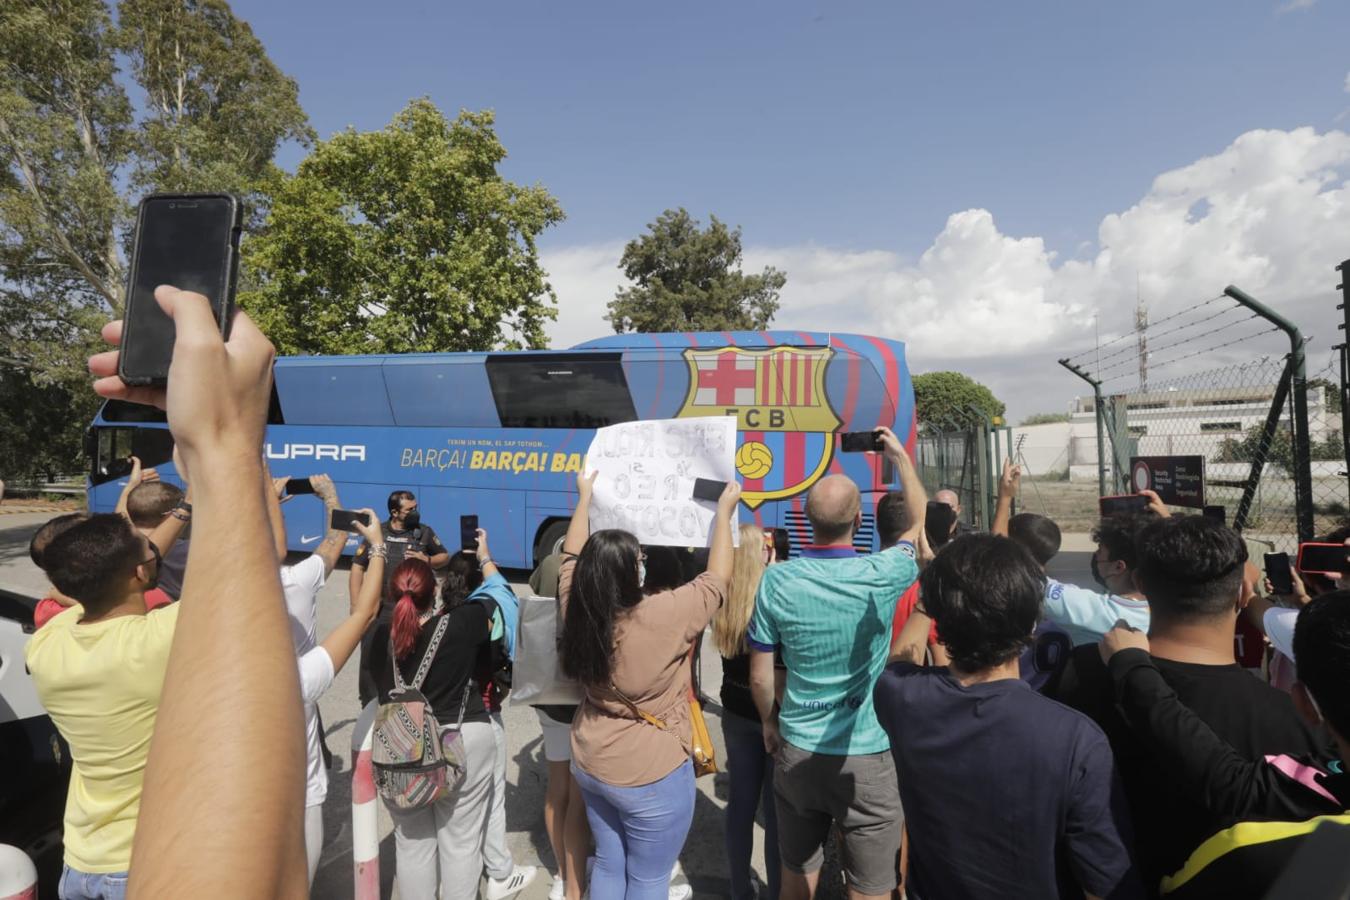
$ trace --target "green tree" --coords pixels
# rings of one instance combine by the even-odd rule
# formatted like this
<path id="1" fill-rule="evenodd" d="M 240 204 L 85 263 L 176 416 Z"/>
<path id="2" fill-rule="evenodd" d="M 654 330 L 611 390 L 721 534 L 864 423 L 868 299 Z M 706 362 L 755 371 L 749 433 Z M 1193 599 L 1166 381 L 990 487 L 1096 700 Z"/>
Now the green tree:
<path id="1" fill-rule="evenodd" d="M 255 213 L 265 202 L 260 187 L 277 171 L 272 161 L 279 144 L 290 139 L 309 145 L 314 137 L 299 102 L 297 84 L 276 67 L 247 23 L 233 16 L 225 0 L 123 0 L 119 5 L 119 45 L 129 58 L 133 75 L 146 94 L 146 113 L 141 124 L 133 182 L 140 189 L 183 191 L 228 191 L 247 197 Z"/>
<path id="2" fill-rule="evenodd" d="M 56 476 L 74 474 L 85 470 L 77 451 L 82 445 L 82 436 L 98 404 L 95 396 L 88 388 L 88 379 L 70 380 L 63 378 L 42 377 L 35 371 L 0 362 L 0 437 L 0 472 L 6 480 L 34 477 L 43 480 Z"/>
<path id="3" fill-rule="evenodd" d="M 43 408 L 52 417 L 88 422 L 93 406 L 83 359 L 99 343 L 98 329 L 120 306 L 136 196 L 152 190 L 227 189 L 261 200 L 260 186 L 273 177 L 271 159 L 280 141 L 309 135 L 293 84 L 268 61 L 262 47 L 222 0 L 123 0 L 116 25 L 102 0 L 34 0 L 0 4 L 0 229 L 0 358 L 12 361 L 4 382 L 6 409 Z M 77 430 L 48 431 L 26 427 L 11 414 L 0 420 L 0 444 L 6 445 L 8 475 L 27 458 L 35 466 L 77 471 L 82 453 Z M 119 59 L 128 60 L 136 104 L 117 77 Z M 37 463 L 53 453 L 64 463 Z"/>
<path id="4" fill-rule="evenodd" d="M 1246 429 L 1242 438 L 1227 438 L 1222 441 L 1215 455 L 1215 461 L 1249 463 L 1254 461 L 1258 458 L 1264 427 L 1264 423 L 1257 423 Z M 1268 449 L 1264 458 L 1267 466 L 1277 467 L 1287 474 L 1292 473 L 1294 460 L 1294 450 L 1292 432 L 1287 422 L 1281 422 L 1274 432 Z"/>
<path id="5" fill-rule="evenodd" d="M 706 230 L 682 208 L 664 211 L 648 228 L 649 232 L 627 243 L 619 266 L 634 286 L 618 290 L 606 317 L 617 332 L 760 330 L 766 328 L 778 309 L 780 292 L 786 282 L 786 274 L 769 266 L 755 276 L 741 272 L 742 252 L 740 227 L 731 230 L 714 215 Z"/>
<path id="6" fill-rule="evenodd" d="M 243 258 L 257 286 L 240 294 L 240 301 L 283 353 L 384 353 L 473 350 L 546 346 L 543 324 L 556 316 L 556 299 L 538 260 L 536 241 L 542 230 L 564 218 L 559 203 L 541 186 L 523 187 L 502 179 L 497 167 L 507 153 L 495 134 L 493 112 L 463 112 L 451 123 L 427 99 L 413 100 L 383 131 L 347 131 L 317 145 L 292 176 L 278 176 L 272 187 L 272 206 L 262 231 L 247 241 Z"/>
<path id="7" fill-rule="evenodd" d="M 1064 423 L 1070 422 L 1071 418 L 1068 413 L 1038 413 L 1027 416 L 1023 419 L 1019 427 L 1024 427 L 1047 424 Z"/>
<path id="8" fill-rule="evenodd" d="M 961 373 L 944 371 L 915 375 L 912 380 L 916 401 L 916 414 L 920 423 L 929 423 L 943 429 L 959 429 L 980 426 L 985 420 L 973 408 L 991 419 L 1003 416 L 1006 407 L 986 386 Z"/>
<path id="9" fill-rule="evenodd" d="M 1317 441 L 1312 442 L 1310 449 L 1310 459 L 1317 461 L 1333 461 L 1345 459 L 1345 453 L 1340 429 L 1329 429 L 1321 442 Z"/>
<path id="10" fill-rule="evenodd" d="M 1310 396 L 1319 389 L 1324 391 L 1326 409 L 1333 414 L 1340 414 L 1342 410 L 1342 399 L 1339 387 L 1326 378 L 1317 377 L 1309 380 L 1307 384 Z"/>

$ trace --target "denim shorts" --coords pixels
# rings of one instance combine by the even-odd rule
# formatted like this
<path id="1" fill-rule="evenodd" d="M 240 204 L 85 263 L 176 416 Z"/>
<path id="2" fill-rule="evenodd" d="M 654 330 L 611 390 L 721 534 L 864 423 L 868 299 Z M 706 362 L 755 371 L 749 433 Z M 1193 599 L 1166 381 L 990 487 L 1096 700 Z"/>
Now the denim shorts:
<path id="1" fill-rule="evenodd" d="M 124 900 L 127 892 L 128 872 L 106 873 L 85 873 L 64 865 L 59 885 L 58 896 L 63 900 Z"/>

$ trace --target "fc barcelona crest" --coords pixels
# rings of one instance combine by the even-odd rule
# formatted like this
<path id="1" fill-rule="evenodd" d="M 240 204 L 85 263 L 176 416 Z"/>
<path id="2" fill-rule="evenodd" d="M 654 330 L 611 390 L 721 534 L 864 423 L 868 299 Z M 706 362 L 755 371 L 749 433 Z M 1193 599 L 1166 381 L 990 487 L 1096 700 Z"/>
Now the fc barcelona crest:
<path id="1" fill-rule="evenodd" d="M 825 382 L 826 368 L 835 351 L 829 347 L 776 347 L 761 349 L 727 347 L 712 349 L 687 348 L 683 353 L 690 369 L 689 391 L 677 417 L 736 415 L 742 439 L 736 458 L 737 468 L 744 480 L 742 500 L 752 510 L 767 500 L 783 499 L 804 492 L 827 471 L 834 449 L 834 433 L 842 423 L 828 401 Z"/>

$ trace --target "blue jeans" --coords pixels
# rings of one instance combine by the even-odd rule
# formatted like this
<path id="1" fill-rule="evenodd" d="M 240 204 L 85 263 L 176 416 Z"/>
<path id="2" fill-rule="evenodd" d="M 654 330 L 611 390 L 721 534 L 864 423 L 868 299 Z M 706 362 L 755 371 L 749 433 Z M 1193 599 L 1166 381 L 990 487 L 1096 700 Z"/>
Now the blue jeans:
<path id="1" fill-rule="evenodd" d="M 65 865 L 59 882 L 58 895 L 61 900 L 122 900 L 126 897 L 128 872 L 108 873 L 86 873 L 75 870 Z"/>
<path id="2" fill-rule="evenodd" d="M 757 810 L 763 810 L 765 832 L 765 861 L 768 895 L 761 900 L 778 900 L 781 874 L 773 784 L 774 762 L 764 749 L 762 729 L 759 723 L 725 711 L 722 716 L 729 778 L 729 796 L 726 811 L 725 844 L 730 876 L 731 897 L 735 900 L 751 899 L 750 866 L 753 844 L 753 831 Z"/>
<path id="3" fill-rule="evenodd" d="M 695 793 L 692 763 L 688 761 L 657 782 L 635 787 L 621 787 L 610 785 L 586 773 L 574 763 L 572 771 L 582 791 L 588 819 L 596 845 L 596 862 L 590 885 L 590 900 L 667 900 L 671 871 L 678 858 L 692 821 Z"/>

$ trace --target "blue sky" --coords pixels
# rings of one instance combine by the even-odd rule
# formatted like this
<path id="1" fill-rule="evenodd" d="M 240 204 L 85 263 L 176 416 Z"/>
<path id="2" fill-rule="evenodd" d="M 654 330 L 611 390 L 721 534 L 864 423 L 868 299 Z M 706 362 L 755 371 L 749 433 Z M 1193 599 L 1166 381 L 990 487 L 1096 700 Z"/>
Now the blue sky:
<path id="1" fill-rule="evenodd" d="M 254 26 L 275 61 L 300 84 L 302 101 L 321 136 L 347 126 L 378 129 L 410 98 L 426 94 L 445 110 L 495 108 L 513 179 L 542 182 L 559 196 L 570 218 L 549 239 L 571 243 L 631 236 L 665 207 L 680 205 L 742 224 L 749 241 L 778 243 L 808 240 L 856 249 L 884 244 L 920 251 L 953 209 L 989 207 L 1011 233 L 1041 233 L 1062 253 L 1093 237 L 1099 218 L 1136 198 L 1157 173 L 1218 149 L 1248 128 L 1327 123 L 1350 102 L 1341 86 L 1350 62 L 1350 4 L 1324 2 L 1310 9 L 1278 15 L 1276 2 L 1060 3 L 441 3 L 237 0 L 233 7 Z"/>
<path id="2" fill-rule="evenodd" d="M 792 291 L 794 268 L 871 260 L 876 279 L 922 277 L 921 257 L 942 242 L 952 214 L 986 210 L 993 227 L 969 219 L 966 232 L 1019 252 L 1036 240 L 1053 279 L 1067 283 L 1066 260 L 1101 261 L 1103 218 L 1128 211 L 1149 196 L 1159 175 L 1222 153 L 1245 133 L 1260 129 L 1286 134 L 1310 125 L 1318 141 L 1347 127 L 1350 4 L 1323 0 L 1241 2 L 1033 3 L 421 3 L 344 0 L 234 0 L 235 12 L 250 22 L 276 63 L 299 82 L 303 104 L 321 137 L 350 125 L 362 130 L 382 127 L 412 97 L 427 95 L 444 110 L 493 108 L 510 157 L 504 171 L 514 180 L 543 183 L 559 198 L 569 218 L 543 240 L 546 257 L 555 259 L 564 317 L 585 304 L 588 317 L 565 336 L 603 332 L 590 295 L 612 290 L 614 249 L 668 206 L 742 225 L 752 264 L 766 259 L 785 266 Z M 1294 176 L 1344 182 L 1347 162 L 1338 142 Z M 1286 156 L 1279 148 L 1247 155 L 1246 186 L 1270 183 Z M 784 318 L 803 325 L 816 305 L 802 294 L 785 294 Z M 1177 286 L 1173 263 L 1154 285 L 1161 294 Z M 576 270 L 588 249 L 597 260 L 585 284 Z M 1063 302 L 1061 315 L 1082 325 L 1084 313 Z M 293 167 L 301 151 L 288 147 L 281 162 Z M 898 327 L 885 316 L 871 320 L 878 330 Z M 1152 284 L 1145 253 L 1141 250 L 1142 280 Z M 924 362 L 940 364 L 940 341 Z M 964 290 L 999 291 L 998 283 Z"/>

